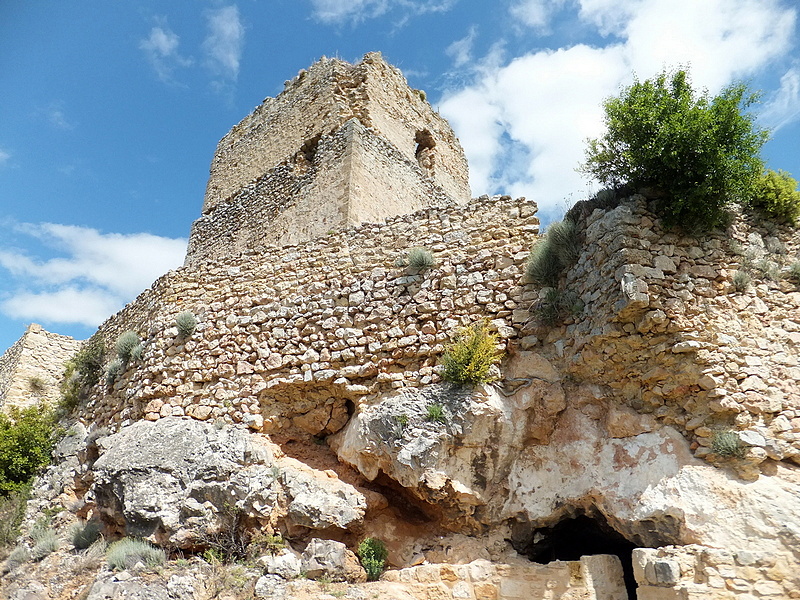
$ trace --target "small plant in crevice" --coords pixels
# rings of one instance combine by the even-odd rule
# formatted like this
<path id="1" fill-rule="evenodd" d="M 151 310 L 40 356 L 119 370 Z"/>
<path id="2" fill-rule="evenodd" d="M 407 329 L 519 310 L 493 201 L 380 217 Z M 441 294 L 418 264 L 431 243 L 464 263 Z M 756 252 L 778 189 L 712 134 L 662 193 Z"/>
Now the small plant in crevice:
<path id="1" fill-rule="evenodd" d="M 287 546 L 287 542 L 281 534 L 268 534 L 258 532 L 253 537 L 250 543 L 251 548 L 249 553 L 259 555 L 266 552 L 274 556 L 280 554 Z"/>
<path id="2" fill-rule="evenodd" d="M 565 292 L 555 288 L 547 288 L 544 293 L 537 303 L 533 304 L 532 311 L 537 318 L 544 324 L 550 326 L 555 325 L 569 316 L 580 314 L 584 307 L 584 302 L 573 292 Z"/>
<path id="3" fill-rule="evenodd" d="M 446 423 L 446 418 L 442 404 L 435 403 L 429 404 L 426 409 L 426 420 L 430 422 Z"/>
<path id="4" fill-rule="evenodd" d="M 760 260 L 755 263 L 754 268 L 759 276 L 764 279 L 770 281 L 777 281 L 780 277 L 780 269 L 776 263 L 765 258 Z"/>
<path id="5" fill-rule="evenodd" d="M 135 362 L 141 362 L 144 352 L 144 344 L 145 343 L 141 342 L 132 349 L 131 354 L 131 360 Z"/>
<path id="6" fill-rule="evenodd" d="M 751 283 L 752 279 L 750 275 L 745 271 L 739 270 L 733 275 L 732 282 L 735 290 L 741 293 L 747 290 Z"/>
<path id="7" fill-rule="evenodd" d="M 570 219 L 565 219 L 560 222 L 552 223 L 548 228 L 543 238 L 536 243 L 530 253 L 526 267 L 526 274 L 535 283 L 548 286 L 555 287 L 562 273 L 576 262 L 580 254 L 581 248 L 580 232 L 576 223 Z"/>
<path id="8" fill-rule="evenodd" d="M 104 340 L 99 336 L 94 336 L 88 340 L 84 344 L 73 357 L 68 360 L 65 366 L 63 382 L 61 386 L 61 393 L 62 397 L 59 406 L 61 411 L 68 412 L 75 408 L 81 400 L 88 394 L 88 390 L 99 382 L 102 376 L 105 353 Z"/>
<path id="9" fill-rule="evenodd" d="M 189 338 L 195 331 L 198 324 L 198 321 L 195 315 L 189 311 L 183 311 L 176 316 L 175 323 L 180 338 Z"/>
<path id="10" fill-rule="evenodd" d="M 368 581 L 377 581 L 385 569 L 386 560 L 388 557 L 388 551 L 384 542 L 377 538 L 370 537 L 363 540 L 359 545 L 356 552 L 367 574 Z"/>
<path id="11" fill-rule="evenodd" d="M 89 521 L 87 522 L 78 522 L 72 525 L 69 531 L 69 538 L 75 549 L 81 550 L 89 548 L 100 536 L 100 524 L 96 521 Z"/>
<path id="12" fill-rule="evenodd" d="M 409 421 L 409 416 L 404 413 L 403 414 L 397 415 L 396 418 L 398 424 L 402 433 L 408 425 Z"/>
<path id="13" fill-rule="evenodd" d="M 729 250 L 733 255 L 740 256 L 744 256 L 746 251 L 745 246 L 738 240 L 732 238 L 727 241 L 727 245 Z"/>
<path id="14" fill-rule="evenodd" d="M 789 266 L 786 270 L 784 276 L 787 279 L 800 286 L 800 261 L 796 261 Z"/>
<path id="15" fill-rule="evenodd" d="M 495 334 L 490 332 L 486 321 L 481 321 L 465 328 L 460 331 L 452 343 L 446 348 L 441 361 L 443 366 L 442 377 L 445 381 L 460 384 L 469 384 L 473 385 L 491 382 L 493 378 L 491 368 L 502 360 L 503 352 L 496 348 L 500 338 Z"/>
<path id="16" fill-rule="evenodd" d="M 743 458 L 746 452 L 746 446 L 741 440 L 735 431 L 726 429 L 715 431 L 712 436 L 711 444 L 711 448 L 713 452 L 720 456 L 728 458 Z"/>
<path id="17" fill-rule="evenodd" d="M 156 547 L 146 541 L 132 538 L 123 538 L 109 545 L 106 551 L 106 559 L 111 570 L 124 570 L 132 567 L 140 562 L 149 567 L 156 567 L 162 564 L 166 561 L 166 554 L 164 550 Z"/>
<path id="18" fill-rule="evenodd" d="M 408 252 L 407 261 L 408 268 L 418 273 L 427 270 L 434 266 L 435 262 L 432 252 L 424 248 L 416 247 L 418 248 L 413 248 Z"/>
<path id="19" fill-rule="evenodd" d="M 31 393 L 35 396 L 42 396 L 46 392 L 47 388 L 47 384 L 43 378 L 38 376 L 32 376 L 28 378 L 28 386 Z"/>
<path id="20" fill-rule="evenodd" d="M 119 359 L 124 363 L 128 363 L 130 361 L 132 353 L 137 346 L 141 344 L 141 340 L 136 332 L 130 330 L 121 334 L 116 341 L 115 346 L 115 350 Z"/>
<path id="21" fill-rule="evenodd" d="M 121 358 L 116 358 L 109 363 L 106 372 L 106 378 L 105 380 L 108 387 L 112 387 L 117 379 L 123 372 L 125 368 L 125 364 Z"/>

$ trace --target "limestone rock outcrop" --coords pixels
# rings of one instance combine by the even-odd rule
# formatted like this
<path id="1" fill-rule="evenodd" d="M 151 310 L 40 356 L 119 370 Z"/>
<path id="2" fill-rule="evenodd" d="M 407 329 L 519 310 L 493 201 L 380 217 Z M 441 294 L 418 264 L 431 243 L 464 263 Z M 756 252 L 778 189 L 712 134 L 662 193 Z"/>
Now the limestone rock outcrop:
<path id="1" fill-rule="evenodd" d="M 258 444 L 244 431 L 189 419 L 167 418 L 154 423 L 140 421 L 100 441 L 103 452 L 94 464 L 92 493 L 98 511 L 110 530 L 181 548 L 201 547 L 208 538 L 233 525 L 233 518 L 251 518 L 267 523 L 286 518 L 293 526 L 313 529 L 348 528 L 362 522 L 366 507 L 365 497 L 351 486 L 337 479 L 320 477 L 290 458 L 277 458 L 267 444 Z"/>

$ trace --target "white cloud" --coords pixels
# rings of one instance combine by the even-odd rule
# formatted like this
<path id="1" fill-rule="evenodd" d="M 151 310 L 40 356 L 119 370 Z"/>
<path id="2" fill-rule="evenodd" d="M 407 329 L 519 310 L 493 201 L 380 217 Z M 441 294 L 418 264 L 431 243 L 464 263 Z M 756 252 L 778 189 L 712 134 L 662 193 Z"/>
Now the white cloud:
<path id="1" fill-rule="evenodd" d="M 761 121 L 774 132 L 785 126 L 800 120 L 800 67 L 792 67 L 781 77 L 779 89 L 768 99 L 760 116 Z"/>
<path id="2" fill-rule="evenodd" d="M 239 72 L 240 62 L 244 41 L 245 30 L 240 18 L 239 11 L 237 5 L 233 5 L 206 11 L 206 15 L 209 32 L 203 44 L 203 48 L 207 56 L 206 64 L 215 75 L 227 81 L 236 81 Z"/>
<path id="3" fill-rule="evenodd" d="M 118 299 L 109 296 L 107 292 L 101 289 L 82 289 L 69 287 L 52 292 L 20 292 L 0 304 L 0 308 L 8 317 L 30 321 L 80 324 L 90 327 L 96 327 L 112 314 L 121 308 Z"/>
<path id="4" fill-rule="evenodd" d="M 186 250 L 186 240 L 165 238 L 149 234 L 104 234 L 92 228 L 45 223 L 18 225 L 16 231 L 36 239 L 46 248 L 57 250 L 65 256 L 43 260 L 31 257 L 28 253 L 8 248 L 0 249 L 0 266 L 6 269 L 20 284 L 20 288 L 2 303 L 2 310 L 11 316 L 51 321 L 68 322 L 96 325 L 148 287 L 157 277 L 181 264 Z M 62 306 L 49 306 L 48 301 L 65 301 Z M 76 307 L 74 317 L 63 306 Z M 86 301 L 81 309 L 81 298 Z"/>
<path id="5" fill-rule="evenodd" d="M 43 111 L 50 124 L 59 129 L 68 130 L 74 129 L 75 125 L 67 119 L 66 114 L 63 107 L 63 103 L 59 102 L 53 102 Z"/>
<path id="6" fill-rule="evenodd" d="M 178 50 L 180 39 L 163 21 L 161 24 L 152 28 L 149 37 L 140 41 L 139 48 L 144 51 L 160 79 L 165 82 L 173 82 L 173 71 L 178 67 L 187 67 L 193 63 L 192 59 L 182 56 Z"/>
<path id="7" fill-rule="evenodd" d="M 478 27 L 473 25 L 469 29 L 468 33 L 465 37 L 455 41 L 446 48 L 445 53 L 453 59 L 455 67 L 460 67 L 472 61 L 472 48 L 477 35 Z"/>
<path id="8" fill-rule="evenodd" d="M 694 85 L 716 92 L 732 80 L 753 75 L 777 58 L 786 57 L 791 51 L 797 13 L 774 0 L 582 0 L 567 7 L 596 32 L 610 37 L 604 48 L 580 44 L 565 48 L 541 50 L 498 61 L 497 51 L 475 67 L 471 81 L 446 93 L 440 105 L 441 111 L 451 122 L 469 158 L 473 194 L 502 192 L 530 197 L 546 210 L 562 207 L 567 195 L 583 192 L 589 184 L 574 170 L 584 158 L 585 139 L 602 134 L 602 101 L 632 81 L 633 73 L 646 79 L 666 67 L 690 64 Z M 775 98 L 775 106 L 796 106 L 795 74 L 786 76 L 784 95 Z M 532 11 L 537 5 L 549 10 L 558 2 L 525 2 L 514 5 L 519 11 L 523 5 Z M 536 18 L 535 10 L 530 17 L 537 25 L 547 21 Z"/>
<path id="9" fill-rule="evenodd" d="M 421 14 L 435 12 L 446 12 L 459 0 L 349 0 L 345 2 L 341 0 L 311 0 L 314 17 L 320 21 L 329 24 L 342 24 L 346 22 L 356 24 L 367 19 L 381 16 L 392 8 L 399 8 L 413 14 Z"/>
<path id="10" fill-rule="evenodd" d="M 2 167 L 6 165 L 10 159 L 11 158 L 11 154 L 7 151 L 3 150 L 5 149 L 0 148 L 0 167 Z"/>
<path id="11" fill-rule="evenodd" d="M 546 30 L 548 27 L 553 14 L 556 10 L 563 6 L 566 0 L 520 0 L 511 6 L 510 11 L 511 15 L 517 22 L 539 30 Z"/>

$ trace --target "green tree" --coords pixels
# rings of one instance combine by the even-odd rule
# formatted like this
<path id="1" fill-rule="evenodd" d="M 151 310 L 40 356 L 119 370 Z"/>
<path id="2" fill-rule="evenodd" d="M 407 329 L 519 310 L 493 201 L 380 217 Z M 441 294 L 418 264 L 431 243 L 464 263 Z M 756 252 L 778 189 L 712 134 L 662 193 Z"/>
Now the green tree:
<path id="1" fill-rule="evenodd" d="M 794 225 L 800 218 L 800 192 L 798 188 L 798 183 L 788 172 L 769 170 L 762 175 L 757 184 L 752 204 L 768 216 L 777 220 Z"/>
<path id="2" fill-rule="evenodd" d="M 612 187 L 629 183 L 638 189 L 651 188 L 661 199 L 658 209 L 667 226 L 680 226 L 689 231 L 704 231 L 719 225 L 724 221 L 726 207 L 735 202 L 747 203 L 753 198 L 757 182 L 764 169 L 760 151 L 769 134 L 755 124 L 753 115 L 745 110 L 758 99 L 743 83 L 731 85 L 711 99 L 706 91 L 698 95 L 693 89 L 686 71 L 679 70 L 671 74 L 665 71 L 652 80 L 638 81 L 623 90 L 619 97 L 609 98 L 604 104 L 607 132 L 601 137 L 588 142 L 586 161 L 579 169 Z"/>
<path id="3" fill-rule="evenodd" d="M 39 468 L 50 461 L 55 424 L 52 411 L 44 409 L 40 406 L 33 406 L 22 410 L 14 407 L 8 415 L 0 413 L 0 494 L 22 489 L 33 477 Z"/>

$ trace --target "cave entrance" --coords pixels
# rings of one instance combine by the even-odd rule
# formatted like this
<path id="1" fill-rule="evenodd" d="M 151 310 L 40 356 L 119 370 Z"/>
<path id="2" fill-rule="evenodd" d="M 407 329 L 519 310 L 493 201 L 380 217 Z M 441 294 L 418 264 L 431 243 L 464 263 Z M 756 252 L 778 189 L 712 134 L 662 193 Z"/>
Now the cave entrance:
<path id="1" fill-rule="evenodd" d="M 637 546 L 612 528 L 601 515 L 591 517 L 582 515 L 572 518 L 564 519 L 552 527 L 532 529 L 523 527 L 521 532 L 519 528 L 511 543 L 517 551 L 534 562 L 545 564 L 556 560 L 567 561 L 578 561 L 581 556 L 602 554 L 615 555 L 621 560 L 625 586 L 630 599 L 635 600 L 637 585 L 633 574 L 632 553 Z"/>

